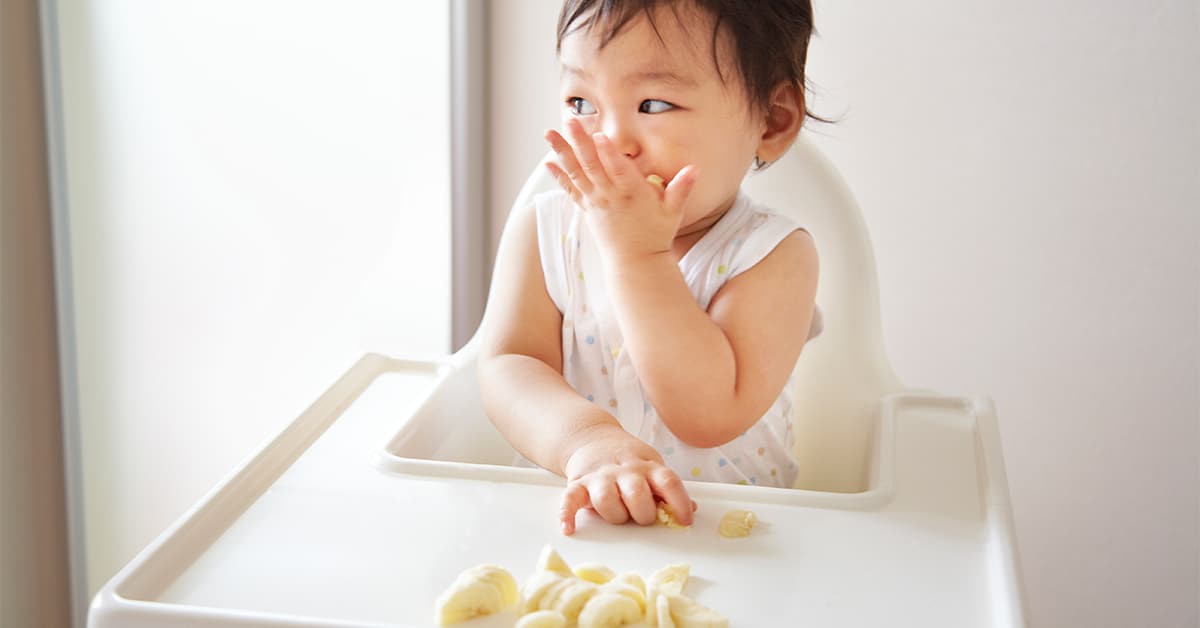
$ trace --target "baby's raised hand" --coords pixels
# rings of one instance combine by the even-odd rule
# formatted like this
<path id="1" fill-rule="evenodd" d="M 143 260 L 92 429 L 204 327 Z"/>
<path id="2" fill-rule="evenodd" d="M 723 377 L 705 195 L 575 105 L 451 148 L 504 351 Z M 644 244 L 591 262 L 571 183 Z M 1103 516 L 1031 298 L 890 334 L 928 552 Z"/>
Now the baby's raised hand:
<path id="1" fill-rule="evenodd" d="M 695 183 L 696 173 L 694 166 L 685 166 L 664 186 L 648 181 L 633 159 L 621 153 L 603 133 L 588 136 L 578 120 L 570 119 L 565 125 L 570 142 L 555 130 L 548 131 L 544 136 L 560 159 L 559 164 L 547 163 L 547 167 L 562 187 L 584 211 L 587 222 L 605 255 L 617 258 L 636 257 L 669 251 L 680 225 L 684 205 Z"/>
<path id="2" fill-rule="evenodd" d="M 656 495 L 680 524 L 690 525 L 694 507 L 681 480 L 664 462 L 656 450 L 618 427 L 612 426 L 599 429 L 567 459 L 564 470 L 568 483 L 560 509 L 561 528 L 566 536 L 575 532 L 575 518 L 578 511 L 589 507 L 609 523 L 622 524 L 631 519 L 641 525 L 650 525 L 657 521 Z"/>

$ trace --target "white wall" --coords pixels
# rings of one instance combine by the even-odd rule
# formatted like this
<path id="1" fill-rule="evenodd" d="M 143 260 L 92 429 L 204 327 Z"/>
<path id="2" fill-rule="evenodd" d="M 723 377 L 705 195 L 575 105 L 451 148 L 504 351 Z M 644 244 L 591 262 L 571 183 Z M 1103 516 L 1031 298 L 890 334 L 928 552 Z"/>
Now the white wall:
<path id="1" fill-rule="evenodd" d="M 918 3 L 816 1 L 819 37 L 813 44 L 810 72 L 818 87 L 815 109 L 842 120 L 834 127 L 817 127 L 819 143 L 840 167 L 862 203 L 879 263 L 885 338 L 898 373 L 907 383 L 955 394 L 991 394 L 998 406 L 1032 622 L 1038 626 L 1194 626 L 1200 623 L 1198 423 L 1200 412 L 1200 136 L 1195 113 L 1200 94 L 1200 20 L 1194 0 L 1172 0 L 1138 4 L 1086 1 L 993 3 L 934 0 Z M 505 0 L 505 11 L 493 12 L 493 211 L 501 222 L 525 175 L 545 149 L 540 133 L 557 122 L 553 31 L 557 2 Z"/>
<path id="2" fill-rule="evenodd" d="M 255 0 L 188 2 L 64 0 L 58 4 L 74 328 L 82 452 L 82 479 L 89 596 L 160 532 L 306 407 L 366 350 L 412 356 L 449 351 L 449 5 L 365 0 L 338 3 Z"/>

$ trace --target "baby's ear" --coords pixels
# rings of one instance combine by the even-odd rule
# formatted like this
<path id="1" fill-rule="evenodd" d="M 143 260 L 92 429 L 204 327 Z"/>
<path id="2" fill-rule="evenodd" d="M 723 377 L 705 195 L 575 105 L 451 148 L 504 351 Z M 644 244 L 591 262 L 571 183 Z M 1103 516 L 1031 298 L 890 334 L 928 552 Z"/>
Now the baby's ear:
<path id="1" fill-rule="evenodd" d="M 805 101 L 804 90 L 795 82 L 785 81 L 776 86 L 771 93 L 767 110 L 764 131 L 756 154 L 760 160 L 770 163 L 783 156 L 798 134 L 805 118 Z"/>

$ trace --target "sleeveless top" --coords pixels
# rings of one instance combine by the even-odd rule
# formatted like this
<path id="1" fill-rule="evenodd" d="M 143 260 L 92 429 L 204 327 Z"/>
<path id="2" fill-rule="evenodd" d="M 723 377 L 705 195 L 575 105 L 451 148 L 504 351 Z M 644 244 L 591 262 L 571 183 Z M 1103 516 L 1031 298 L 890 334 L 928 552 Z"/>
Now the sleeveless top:
<path id="1" fill-rule="evenodd" d="M 791 378 L 769 410 L 738 438 L 716 448 L 695 448 L 680 441 L 662 422 L 645 394 L 630 359 L 622 350 L 622 335 L 606 295 L 599 253 L 580 212 L 564 191 L 551 191 L 534 197 L 540 255 L 547 292 L 562 315 L 563 378 L 581 395 L 615 416 L 624 429 L 655 448 L 681 479 L 785 487 L 791 487 L 798 471 L 793 455 Z M 727 213 L 679 260 L 679 268 L 696 302 L 705 311 L 723 283 L 756 265 L 793 231 L 802 228 L 794 221 L 758 205 L 741 191 Z M 815 310 L 809 339 L 821 332 L 820 309 Z"/>

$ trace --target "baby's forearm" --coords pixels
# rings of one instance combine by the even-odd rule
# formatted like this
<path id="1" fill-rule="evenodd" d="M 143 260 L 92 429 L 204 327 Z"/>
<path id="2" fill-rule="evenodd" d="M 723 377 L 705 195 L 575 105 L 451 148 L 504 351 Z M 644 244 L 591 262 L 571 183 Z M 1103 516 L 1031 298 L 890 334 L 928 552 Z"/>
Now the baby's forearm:
<path id="1" fill-rule="evenodd" d="M 662 253 L 637 259 L 611 260 L 606 265 L 606 282 L 624 339 L 623 350 L 628 352 L 644 388 L 660 417 L 678 438 L 694 446 L 711 447 L 727 442 L 746 428 L 751 412 L 737 395 L 737 365 L 733 348 L 722 330 L 697 304 L 671 255 Z"/>
<path id="2" fill-rule="evenodd" d="M 583 398 L 566 383 L 561 374 L 540 359 L 514 353 L 480 358 L 479 367 L 480 390 L 487 413 L 497 428 L 519 453 L 532 462 L 557 474 L 565 476 L 564 466 L 567 459 L 583 441 L 588 431 L 598 426 L 620 427 L 616 419 Z"/>

